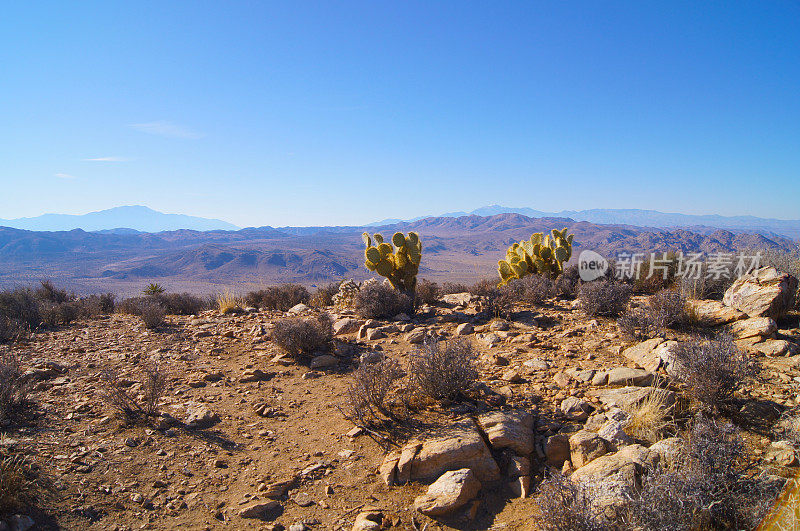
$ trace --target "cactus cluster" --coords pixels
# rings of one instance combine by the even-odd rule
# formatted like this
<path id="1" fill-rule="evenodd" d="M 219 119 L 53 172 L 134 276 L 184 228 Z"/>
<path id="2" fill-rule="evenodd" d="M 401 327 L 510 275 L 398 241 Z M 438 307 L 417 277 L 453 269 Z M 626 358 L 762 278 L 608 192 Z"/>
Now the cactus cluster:
<path id="1" fill-rule="evenodd" d="M 500 277 L 500 286 L 504 285 L 513 279 L 519 279 L 528 274 L 539 274 L 554 278 L 563 271 L 563 263 L 568 261 L 572 254 L 573 234 L 567 235 L 567 227 L 560 231 L 553 229 L 549 235 L 534 233 L 529 240 L 524 240 L 514 244 L 506 251 L 506 259 L 498 261 L 498 270 Z"/>
<path id="2" fill-rule="evenodd" d="M 352 306 L 356 295 L 361 286 L 352 279 L 348 279 L 342 281 L 339 285 L 338 292 L 333 295 L 332 299 L 335 307 L 340 308 L 347 308 Z"/>
<path id="3" fill-rule="evenodd" d="M 363 240 L 366 246 L 365 253 L 365 265 L 368 269 L 386 277 L 394 288 L 413 297 L 415 291 L 422 249 L 421 242 L 417 233 L 409 232 L 407 236 L 397 231 L 391 238 L 391 244 L 384 241 L 381 234 L 374 234 L 371 238 L 368 233 L 363 233 Z"/>

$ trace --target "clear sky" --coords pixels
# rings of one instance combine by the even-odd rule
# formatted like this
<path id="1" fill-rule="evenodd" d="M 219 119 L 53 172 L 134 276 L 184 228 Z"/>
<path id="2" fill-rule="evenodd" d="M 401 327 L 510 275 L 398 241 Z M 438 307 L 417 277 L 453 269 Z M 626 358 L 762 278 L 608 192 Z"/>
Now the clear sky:
<path id="1" fill-rule="evenodd" d="M 594 208 L 643 208 L 674 212 L 800 218 L 800 2 L 794 0 L 749 1 L 513 2 L 424 1 L 120 2 L 6 2 L 0 21 L 0 219 L 54 212 L 75 214 L 127 204 L 143 204 L 162 211 L 221 218 L 242 226 L 359 224 L 392 217 L 407 218 L 496 204 L 551 210 Z"/>

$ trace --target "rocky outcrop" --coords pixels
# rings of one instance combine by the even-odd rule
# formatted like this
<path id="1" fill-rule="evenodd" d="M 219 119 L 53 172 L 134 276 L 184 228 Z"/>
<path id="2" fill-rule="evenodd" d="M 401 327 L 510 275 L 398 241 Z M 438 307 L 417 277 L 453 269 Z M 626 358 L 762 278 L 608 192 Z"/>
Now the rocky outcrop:
<path id="1" fill-rule="evenodd" d="M 687 303 L 688 310 L 693 314 L 699 325 L 713 327 L 728 324 L 747 317 L 745 313 L 726 305 L 719 301 L 713 300 L 689 300 Z"/>
<path id="2" fill-rule="evenodd" d="M 510 448 L 519 455 L 527 455 L 534 451 L 533 431 L 534 417 L 529 413 L 522 411 L 514 412 L 494 412 L 481 415 L 477 420 L 480 427 L 487 437 L 492 447 L 497 449 Z"/>
<path id="3" fill-rule="evenodd" d="M 723 299 L 723 303 L 752 317 L 770 317 L 777 320 L 781 318 L 791 307 L 798 285 L 798 279 L 788 274 L 779 272 L 774 267 L 765 267 L 754 271 L 737 279 L 725 293 Z"/>

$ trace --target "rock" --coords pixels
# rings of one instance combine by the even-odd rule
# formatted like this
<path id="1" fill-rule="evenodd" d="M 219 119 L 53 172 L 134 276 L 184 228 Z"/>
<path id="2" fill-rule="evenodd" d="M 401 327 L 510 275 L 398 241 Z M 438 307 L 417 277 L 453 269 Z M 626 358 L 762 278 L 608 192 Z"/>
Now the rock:
<path id="1" fill-rule="evenodd" d="M 553 381 L 561 388 L 565 388 L 569 386 L 573 379 L 566 373 L 562 371 L 557 373 L 553 377 Z"/>
<path id="2" fill-rule="evenodd" d="M 576 470 L 571 479 L 577 482 L 590 482 L 602 480 L 620 472 L 624 472 L 625 476 L 629 478 L 632 486 L 644 469 L 648 461 L 648 449 L 638 444 L 633 444 L 624 447 L 616 453 L 600 456 L 588 464 Z"/>
<path id="3" fill-rule="evenodd" d="M 376 511 L 362 511 L 357 516 L 351 531 L 379 531 L 381 528 L 381 524 L 383 520 L 383 515 L 380 511 L 374 510 Z"/>
<path id="4" fill-rule="evenodd" d="M 342 318 L 335 321 L 333 325 L 334 335 L 341 335 L 353 333 L 357 332 L 361 325 L 361 323 L 359 320 L 351 318 Z"/>
<path id="5" fill-rule="evenodd" d="M 514 411 L 512 412 L 492 412 L 478 416 L 477 420 L 478 424 L 485 434 L 494 449 L 510 448 L 520 455 L 530 454 L 534 449 L 533 429 L 534 417 L 529 413 L 522 411 Z"/>
<path id="6" fill-rule="evenodd" d="M 489 326 L 489 330 L 493 332 L 502 331 L 507 331 L 511 328 L 507 321 L 500 319 L 498 319 L 491 322 Z"/>
<path id="7" fill-rule="evenodd" d="M 211 427 L 220 421 L 220 417 L 204 405 L 200 404 L 196 404 L 187 408 L 187 413 L 186 424 L 188 429 L 203 429 Z"/>
<path id="8" fill-rule="evenodd" d="M 537 358 L 533 358 L 523 362 L 524 366 L 537 371 L 544 371 L 549 370 L 550 366 L 546 361 Z"/>
<path id="9" fill-rule="evenodd" d="M 508 463 L 507 474 L 509 477 L 526 476 L 530 474 L 530 460 L 526 457 L 516 455 L 512 455 L 509 459 Z"/>
<path id="10" fill-rule="evenodd" d="M 786 356 L 793 356 L 797 354 L 799 349 L 797 345 L 786 340 L 782 340 L 768 339 L 768 340 L 754 344 L 751 348 L 759 353 L 769 357 Z"/>
<path id="11" fill-rule="evenodd" d="M 474 297 L 471 293 L 466 292 L 462 293 L 447 294 L 441 297 L 441 299 L 444 303 L 453 305 L 458 306 L 462 306 L 466 307 L 473 301 Z"/>
<path id="12" fill-rule="evenodd" d="M 497 334 L 493 333 L 489 333 L 485 335 L 484 335 L 482 339 L 484 343 L 485 343 L 490 347 L 500 343 L 501 341 Z"/>
<path id="13" fill-rule="evenodd" d="M 525 381 L 524 379 L 520 374 L 518 369 L 513 368 L 506 371 L 502 374 L 501 379 L 510 383 L 521 383 Z"/>
<path id="14" fill-rule="evenodd" d="M 464 468 L 459 470 L 449 471 L 440 476 L 427 490 L 426 494 L 417 497 L 414 502 L 416 510 L 428 516 L 440 516 L 448 514 L 463 506 L 477 495 L 482 485 L 470 469 Z"/>
<path id="15" fill-rule="evenodd" d="M 246 506 L 239 511 L 239 516 L 243 518 L 252 519 L 260 519 L 265 520 L 274 518 L 277 514 L 281 506 L 279 502 L 274 500 L 272 500 L 263 502 L 259 501 Z"/>
<path id="16" fill-rule="evenodd" d="M 411 478 L 411 468 L 415 457 L 422 445 L 420 442 L 414 443 L 413 442 L 404 446 L 400 454 L 397 464 L 396 483 L 400 484 L 404 484 L 409 482 Z"/>
<path id="17" fill-rule="evenodd" d="M 724 325 L 747 317 L 747 315 L 716 300 L 688 300 L 687 304 L 689 311 L 693 313 L 700 325 L 711 327 Z"/>
<path id="18" fill-rule="evenodd" d="M 665 370 L 667 374 L 673 377 L 676 377 L 675 368 L 676 356 L 675 354 L 677 349 L 680 348 L 680 343 L 673 340 L 668 340 L 660 344 L 653 350 L 652 354 L 661 360 L 661 368 Z"/>
<path id="19" fill-rule="evenodd" d="M 765 338 L 772 337 L 777 330 L 777 324 L 772 318 L 766 317 L 754 317 L 735 322 L 730 328 L 731 333 L 735 339 L 745 339 L 755 337 Z"/>
<path id="20" fill-rule="evenodd" d="M 653 372 L 657 371 L 660 367 L 662 362 L 658 355 L 653 352 L 655 348 L 665 341 L 661 338 L 653 338 L 640 343 L 625 349 L 622 353 L 623 356 L 632 361 L 641 367 L 648 371 Z"/>
<path id="21" fill-rule="evenodd" d="M 780 466 L 789 467 L 796 466 L 798 462 L 797 456 L 794 448 L 790 442 L 785 440 L 770 443 L 764 450 L 764 459 L 768 462 L 773 462 Z"/>
<path id="22" fill-rule="evenodd" d="M 406 334 L 404 340 L 411 344 L 419 344 L 423 343 L 427 335 L 427 332 L 425 328 L 417 328 Z"/>
<path id="23" fill-rule="evenodd" d="M 288 531 L 309 531 L 309 527 L 302 522 L 298 522 L 291 524 L 288 529 Z"/>
<path id="24" fill-rule="evenodd" d="M 665 393 L 665 398 L 664 402 L 666 407 L 673 405 L 676 399 L 674 392 L 653 387 L 625 387 L 621 388 L 590 390 L 587 395 L 596 397 L 604 404 L 610 407 L 617 407 L 626 410 L 630 410 L 633 406 L 637 405 L 646 399 L 653 393 Z"/>
<path id="25" fill-rule="evenodd" d="M 334 367 L 338 364 L 338 359 L 334 356 L 327 354 L 316 356 L 311 359 L 309 366 L 310 369 L 318 369 Z"/>
<path id="26" fill-rule="evenodd" d="M 271 379 L 276 373 L 266 373 L 259 369 L 246 369 L 242 374 L 239 381 L 243 383 L 262 381 Z"/>
<path id="27" fill-rule="evenodd" d="M 657 466 L 660 465 L 666 468 L 674 468 L 678 463 L 684 451 L 684 441 L 677 437 L 672 437 L 656 442 L 648 448 L 648 452 L 647 461 L 650 468 L 653 469 Z"/>
<path id="28" fill-rule="evenodd" d="M 579 469 L 592 461 L 607 453 L 607 446 L 605 440 L 597 434 L 586 430 L 580 430 L 569 438 L 571 462 L 576 469 Z"/>
<path id="29" fill-rule="evenodd" d="M 546 461 L 548 465 L 556 467 L 561 467 L 564 463 L 570 459 L 570 444 L 569 437 L 565 434 L 557 434 L 547 438 L 544 449 Z"/>
<path id="30" fill-rule="evenodd" d="M 500 479 L 500 471 L 487 446 L 471 421 L 455 424 L 447 434 L 425 440 L 412 461 L 411 472 L 411 479 L 430 479 L 440 476 L 443 472 L 460 468 L 470 468 L 481 482 L 494 481 Z"/>
<path id="31" fill-rule="evenodd" d="M 371 341 L 387 337 L 384 331 L 378 328 L 371 328 L 366 331 L 365 339 Z"/>
<path id="32" fill-rule="evenodd" d="M 514 498 L 524 498 L 528 497 L 531 491 L 530 484 L 530 476 L 520 476 L 516 478 L 512 481 L 508 483 L 509 488 Z"/>
<path id="33" fill-rule="evenodd" d="M 620 385 L 646 386 L 651 384 L 654 378 L 654 374 L 642 369 L 636 369 L 620 367 L 609 370 L 607 374 L 607 385 L 611 386 Z"/>
<path id="34" fill-rule="evenodd" d="M 583 421 L 587 419 L 594 408 L 589 403 L 582 399 L 575 397 L 568 397 L 560 403 L 560 408 L 569 421 Z"/>
<path id="35" fill-rule="evenodd" d="M 28 515 L 23 515 L 17 514 L 8 518 L 8 526 L 10 531 L 27 531 L 35 526 L 34 520 Z"/>
<path id="36" fill-rule="evenodd" d="M 410 321 L 410 317 L 405 313 L 402 312 L 394 316 L 393 320 L 400 322 L 406 322 Z"/>
<path id="37" fill-rule="evenodd" d="M 303 507 L 308 507 L 315 504 L 310 495 L 304 492 L 299 492 L 294 496 L 293 500 L 298 506 Z"/>
<path id="38" fill-rule="evenodd" d="M 392 450 L 384 458 L 379 468 L 379 475 L 387 486 L 394 486 L 397 482 L 397 466 L 401 453 L 400 451 Z"/>
<path id="39" fill-rule="evenodd" d="M 791 307 L 798 285 L 798 280 L 793 276 L 779 272 L 773 267 L 765 267 L 756 270 L 735 280 L 729 289 L 724 293 L 723 304 L 743 312 L 751 317 L 770 317 L 776 320 L 781 318 Z"/>
<path id="40" fill-rule="evenodd" d="M 289 314 L 296 315 L 304 312 L 308 310 L 309 308 L 308 306 L 302 303 L 299 303 L 291 308 L 286 312 Z"/>
<path id="41" fill-rule="evenodd" d="M 598 430 L 598 435 L 606 441 L 609 447 L 615 451 L 622 447 L 634 442 L 632 438 L 624 431 L 624 427 L 622 423 L 616 420 L 609 420 Z"/>
<path id="42" fill-rule="evenodd" d="M 468 335 L 473 333 L 474 329 L 473 325 L 469 323 L 462 323 L 456 327 L 455 331 L 455 335 L 459 336 Z"/>

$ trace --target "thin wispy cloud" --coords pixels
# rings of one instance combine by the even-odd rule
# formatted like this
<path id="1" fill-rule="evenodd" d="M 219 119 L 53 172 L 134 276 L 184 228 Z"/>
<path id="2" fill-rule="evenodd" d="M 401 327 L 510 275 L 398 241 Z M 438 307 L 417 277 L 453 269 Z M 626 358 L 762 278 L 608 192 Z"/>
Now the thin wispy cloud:
<path id="1" fill-rule="evenodd" d="M 193 139 L 202 138 L 202 134 L 186 127 L 164 120 L 137 124 L 131 124 L 131 127 L 139 131 L 149 134 L 171 138 Z"/>
<path id="2" fill-rule="evenodd" d="M 125 162 L 130 160 L 129 158 L 121 157 L 110 156 L 106 157 L 85 158 L 81 161 L 92 162 Z"/>
<path id="3" fill-rule="evenodd" d="M 64 180 L 71 179 L 75 179 L 76 177 L 72 175 L 65 173 L 60 172 L 54 174 L 55 177 L 61 179 L 66 179 Z"/>

